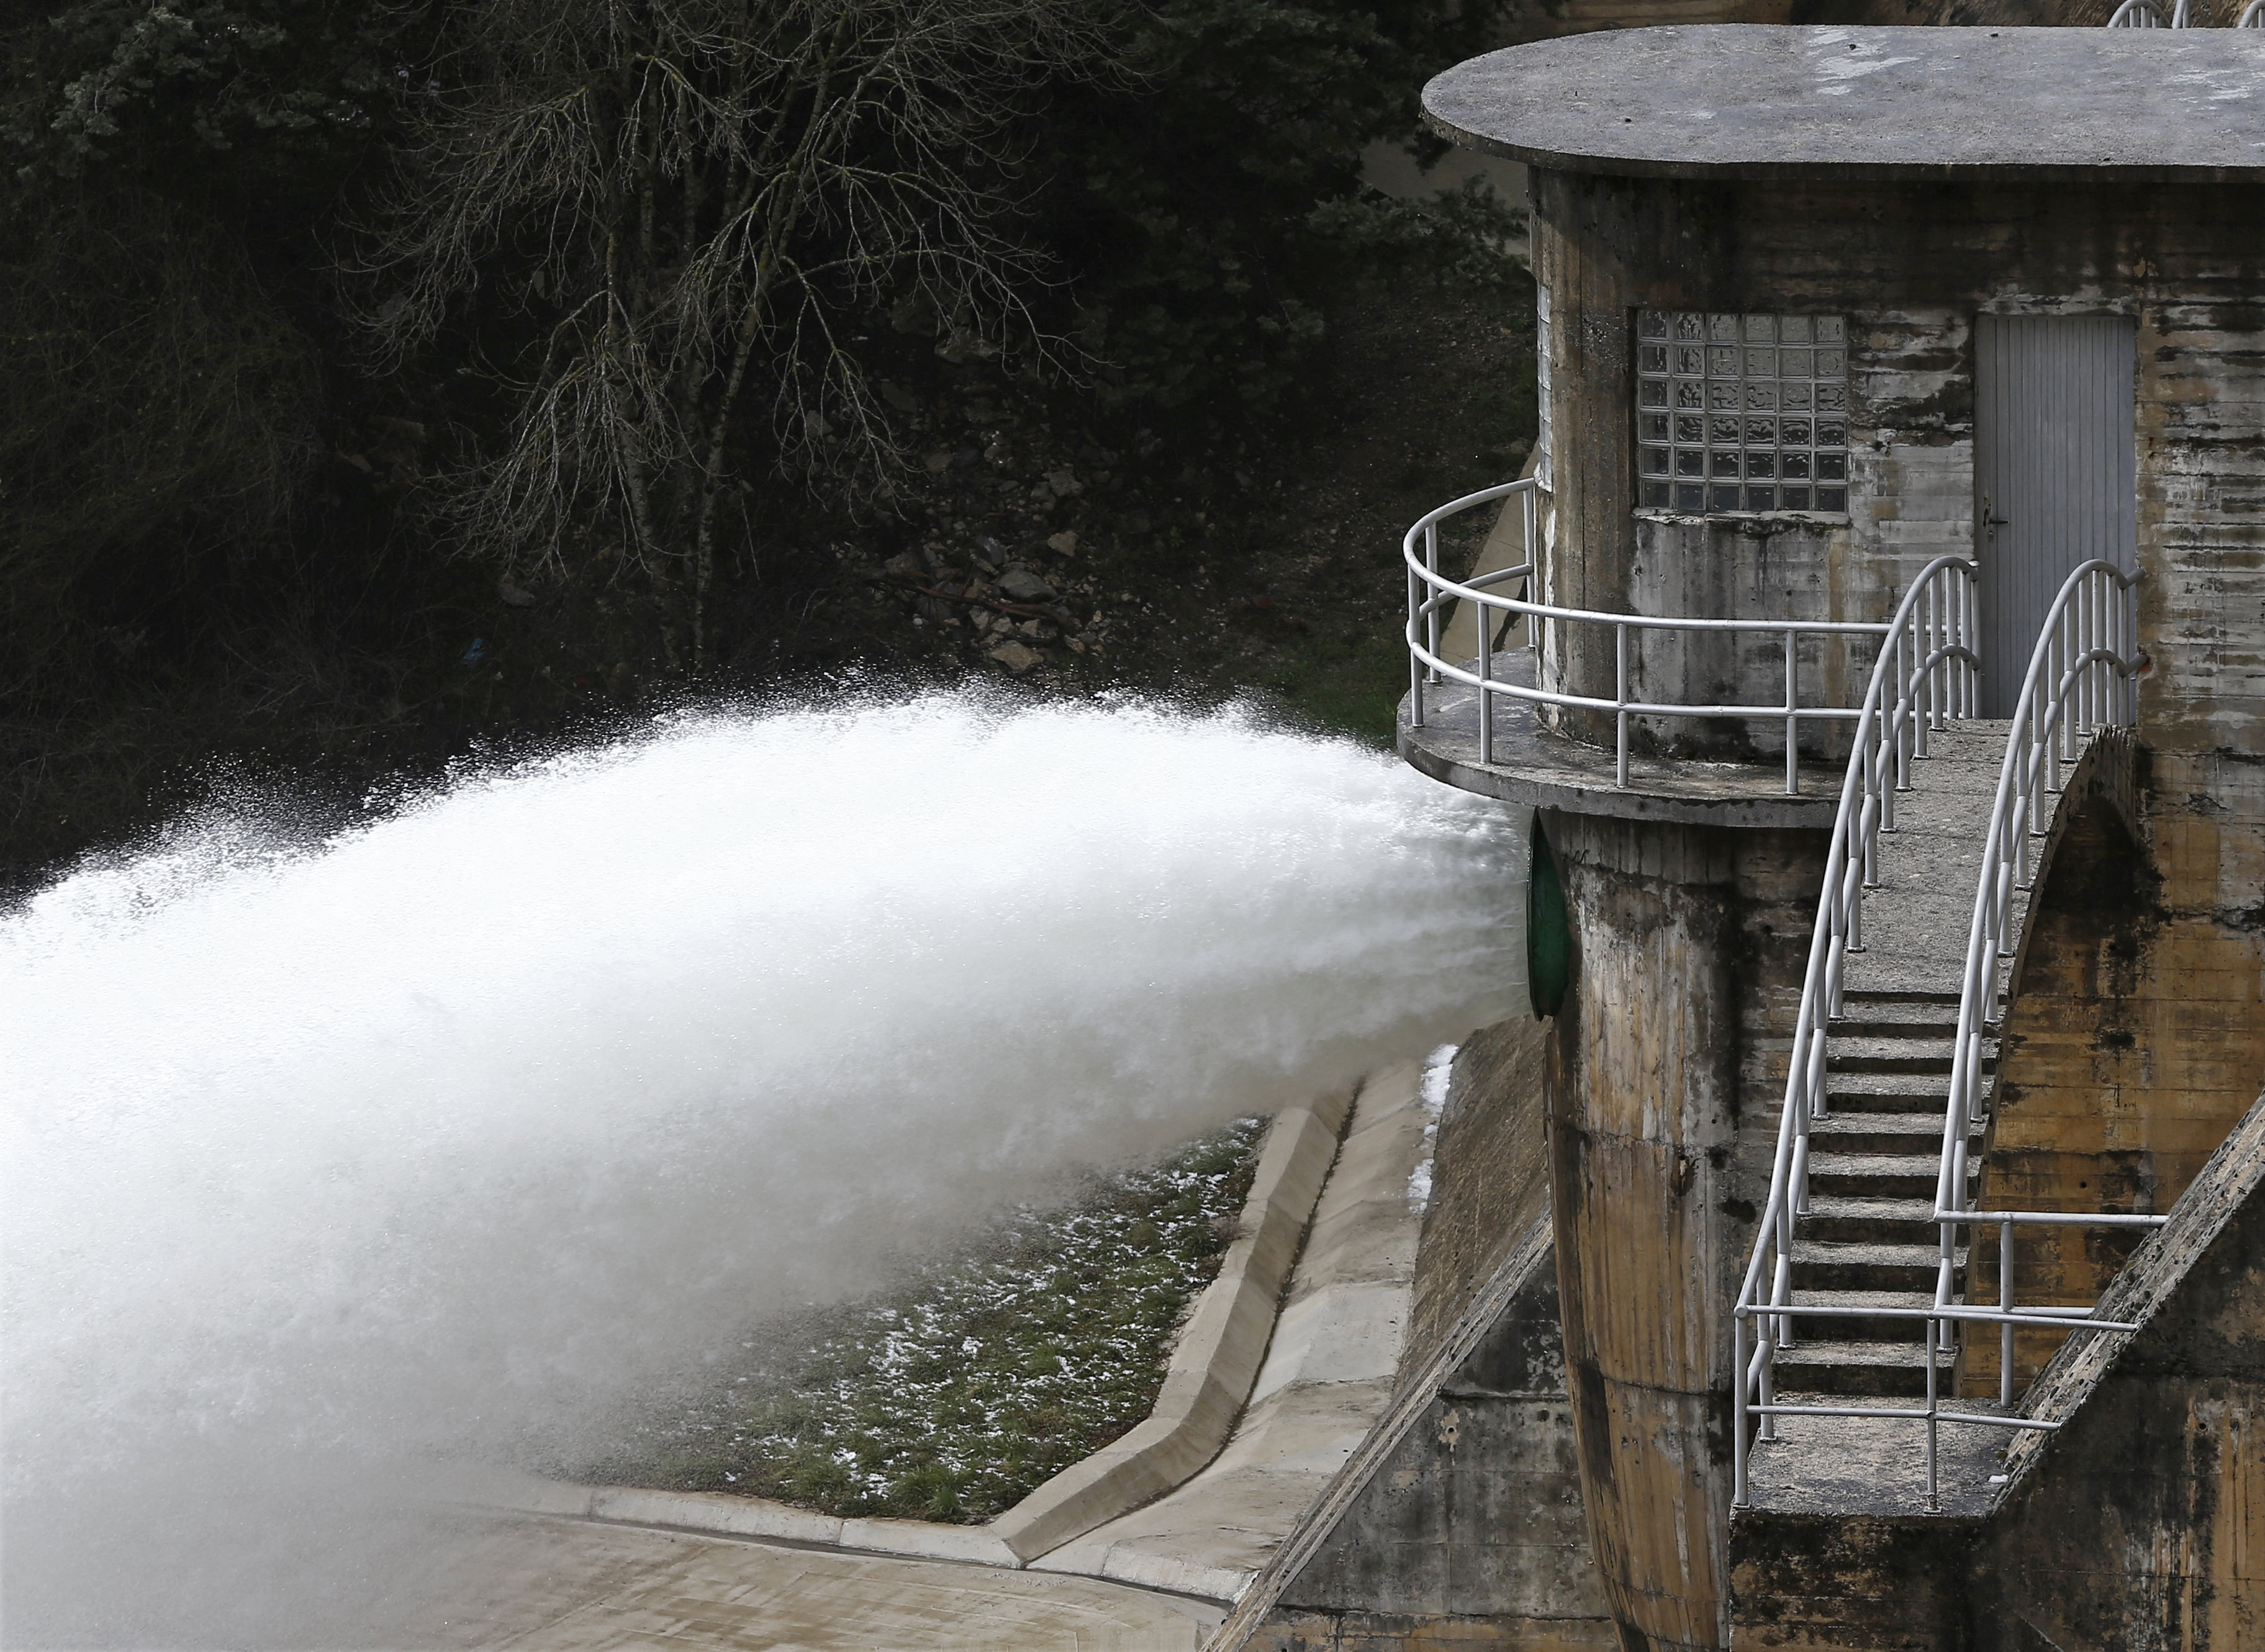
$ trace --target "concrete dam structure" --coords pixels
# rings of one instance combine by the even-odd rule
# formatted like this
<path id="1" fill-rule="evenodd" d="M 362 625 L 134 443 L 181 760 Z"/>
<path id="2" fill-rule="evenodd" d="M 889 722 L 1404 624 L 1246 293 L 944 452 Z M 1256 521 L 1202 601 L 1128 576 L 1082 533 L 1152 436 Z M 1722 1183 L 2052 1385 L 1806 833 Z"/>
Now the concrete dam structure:
<path id="1" fill-rule="evenodd" d="M 620 1645 L 625 1623 L 719 1645 L 833 1644 L 1188 1647 L 1219 1652 L 1407 1652 L 1415 1648 L 2226 1652 L 2265 1638 L 2265 29 L 1784 26 L 1657 27 L 1549 40 L 1482 56 L 1435 79 L 1425 108 L 1444 136 L 1530 169 L 1543 437 L 1526 477 L 1440 506 L 1409 530 L 1402 757 L 1441 786 L 1532 811 L 1525 943 L 1530 1011 L 1470 1035 L 1438 1095 L 1411 1065 L 1278 1116 L 1234 1256 L 1193 1314 L 1152 1421 L 981 1529 L 834 1519 L 741 1498 L 537 1485 L 485 1500 L 604 1530 L 789 1543 L 814 1583 L 755 1595 L 747 1558 L 614 1556 L 614 1582 L 525 1646 Z"/>
<path id="2" fill-rule="evenodd" d="M 1408 532 L 1404 763 L 1237 719 L 954 700 L 717 722 L 586 764 L 513 775 L 253 879 L 148 901 L 129 876 L 70 899 L 135 909 L 106 939 L 60 906 L 17 950 L 50 1001 L 52 1065 L 90 1088 L 144 1066 L 114 1026 L 191 1050 L 199 1001 L 157 987 L 224 963 L 234 998 L 339 1001 L 333 913 L 485 913 L 479 947 L 531 958 L 524 1005 L 559 1003 L 665 903 L 633 879 L 557 904 L 523 876 L 528 804 L 566 822 L 543 872 L 571 881 L 666 819 L 698 823 L 697 934 L 653 924 L 648 972 L 713 1020 L 539 1016 L 503 993 L 428 1003 L 426 961 L 404 955 L 376 1013 L 250 1067 L 179 1066 L 212 1091 L 324 1099 L 319 1076 L 444 1099 L 465 1048 L 499 1072 L 579 1073 L 589 1132 L 666 1153 L 677 1208 L 642 1270 L 588 1211 L 580 1145 L 551 1131 L 556 1094 L 528 1081 L 524 1129 L 464 1167 L 460 1109 L 435 1107 L 414 1139 L 358 1104 L 266 1164 L 270 1234 L 345 1233 L 330 1168 L 368 1160 L 373 1190 L 344 1214 L 387 1234 L 398 1208 L 520 1211 L 401 1264 L 443 1278 L 453 1399 L 303 1314 L 305 1408 L 372 1420 L 372 1461 L 420 1474 L 377 1485 L 346 1546 L 308 1526 L 310 1556 L 375 1555 L 418 1586 L 366 1609 L 322 1571 L 244 1631 L 281 1510 L 335 1514 L 332 1484 L 266 1486 L 248 1467 L 296 1464 L 297 1413 L 242 1408 L 146 1425 L 212 1369 L 207 1332 L 320 1293 L 287 1270 L 275 1285 L 175 1237 L 202 1207 L 148 1197 L 102 1153 L 47 1190 L 52 1392 L 71 1394 L 89 1323 L 126 1351 L 101 1365 L 131 1474 L 56 1446 L 52 1548 L 135 1556 L 101 1583 L 203 1633 L 106 1643 L 315 1644 L 318 1607 L 387 1645 L 1368 1652 L 1481 1647 L 1617 1652 L 2225 1652 L 2265 1645 L 2265 5 L 2245 28 L 1718 25 L 1553 33 L 1446 72 L 1424 94 L 1435 129 L 1529 176 L 1542 434 L 1526 476 L 1440 505 Z M 754 1497 L 480 1470 L 583 1379 L 595 1399 L 692 1358 L 740 1293 L 715 1253 L 753 1183 L 770 1191 L 741 1263 L 815 1297 L 849 1228 L 936 1232 L 877 1192 L 854 1224 L 818 1219 L 870 1142 L 892 1142 L 904 1190 L 1009 1189 L 1060 1155 L 1151 1146 L 1255 1095 L 1272 1118 L 1219 1276 L 1190 1306 L 1150 1417 L 982 1525 L 825 1513 Z M 927 838 L 1051 942 L 906 965 L 891 932 L 840 923 L 841 819 L 877 868 Z M 73 1287 L 85 1209 L 200 1287 L 180 1324 Z M 186 1526 L 145 1484 L 168 1452 L 266 1519 L 254 1545 L 157 1552 L 149 1533 Z M 950 930 L 954 876 L 895 884 L 907 932 Z M 994 1118 L 1028 1162 L 982 1160 L 974 1130 L 899 1128 L 907 1094 L 943 1120 Z M 835 777 L 859 806 L 803 812 L 775 777 L 784 761 Z M 1052 788 L 1002 860 L 994 798 L 1035 773 Z M 764 1126 L 830 1087 L 835 1110 L 788 1156 Z M 575 1268 L 526 1273 L 517 1230 L 576 1237 Z M 733 996 L 664 972 L 742 948 Z M 839 1011 L 871 1071 L 846 1092 L 827 1016 Z M 1504 935 L 1523 943 L 1526 1001 L 1504 1019 Z M 137 993 L 136 1022 L 79 1015 L 109 991 Z M 1000 1024 L 1030 1029 L 1010 1076 L 990 1058 Z M 202 1161 L 159 1135 L 137 1175 Z M 515 1387 L 491 1343 L 551 1359 Z M 718 1066 L 770 1087 L 712 1107 Z"/>
<path id="3" fill-rule="evenodd" d="M 1545 441 L 1529 478 L 1442 507 L 1409 535 L 1410 683 L 1401 750 L 1435 779 L 1537 811 L 1529 948 L 1538 1033 L 1496 1030 L 1496 1065 L 1442 1130 L 1442 1211 L 1485 1203 L 1492 1231 L 1453 1264 L 1494 1318 L 1447 1341 L 1396 1436 L 1366 1445 L 1325 1532 L 1293 1546 L 1231 1623 L 1249 1647 L 2232 1648 L 2265 1642 L 2257 1408 L 2265 1399 L 2265 952 L 2255 918 L 2265 875 L 2265 31 L 1697 26 L 1585 36 L 1494 53 L 1438 77 L 1425 107 L 1443 135 L 1531 167 Z M 1487 507 L 1503 522 L 1468 577 L 1442 559 L 1459 515 Z M 1503 1175 L 1517 1139 L 1547 1168 L 1546 1187 Z"/>
<path id="4" fill-rule="evenodd" d="M 1236 1261 L 1198 1308 L 1153 1421 L 981 1530 L 820 1519 L 742 1500 L 538 1487 L 520 1505 L 570 1517 L 959 1562 L 957 1629 L 902 1644 L 1189 1646 L 1218 1652 L 1401 1652 L 1434 1647 L 2225 1652 L 2265 1635 L 2265 29 L 1781 26 L 1643 28 L 1528 44 L 1466 62 L 1426 89 L 1438 131 L 1530 169 L 1544 435 L 1526 477 L 1441 506 L 1409 532 L 1405 761 L 1441 785 L 1533 811 L 1525 932 L 1530 1011 L 1468 1037 L 1438 1097 L 1407 1067 L 1278 1117 Z M 932 1583 L 876 1573 L 866 1603 Z"/>

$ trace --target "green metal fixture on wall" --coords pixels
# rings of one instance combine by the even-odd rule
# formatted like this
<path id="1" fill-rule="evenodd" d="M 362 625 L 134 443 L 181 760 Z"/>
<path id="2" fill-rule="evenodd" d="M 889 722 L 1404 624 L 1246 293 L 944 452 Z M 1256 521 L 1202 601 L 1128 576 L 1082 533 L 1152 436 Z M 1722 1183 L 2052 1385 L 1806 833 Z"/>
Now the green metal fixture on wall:
<path id="1" fill-rule="evenodd" d="M 1570 935 L 1562 884 L 1537 810 L 1532 819 L 1526 920 L 1526 963 L 1531 1004 L 1536 1019 L 1554 1017 L 1562 1007 L 1570 979 Z"/>

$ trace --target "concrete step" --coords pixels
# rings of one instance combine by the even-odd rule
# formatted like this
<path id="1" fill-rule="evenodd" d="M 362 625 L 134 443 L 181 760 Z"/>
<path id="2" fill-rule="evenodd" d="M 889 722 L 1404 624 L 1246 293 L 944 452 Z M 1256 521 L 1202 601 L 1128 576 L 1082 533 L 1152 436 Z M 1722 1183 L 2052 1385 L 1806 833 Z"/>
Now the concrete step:
<path id="1" fill-rule="evenodd" d="M 1923 1343 L 1926 1321 L 1902 1315 L 1861 1316 L 1842 1314 L 1804 1319 L 1796 1312 L 1792 1314 L 1795 1339 L 1817 1342 Z M 1910 1309 L 1928 1307 L 1934 1301 L 1933 1290 L 1814 1290 L 1795 1288 L 1791 1294 L 1794 1305 L 1827 1306 L 1838 1308 L 1887 1307 Z"/>
<path id="2" fill-rule="evenodd" d="M 1824 1061 L 1828 1074 L 1859 1073 L 1905 1073 L 1949 1076 L 1955 1048 L 1955 1038 L 1907 1037 L 1832 1037 L 1827 1041 Z M 1993 1069 L 1996 1053 L 1993 1041 L 1985 1041 L 1981 1055 L 1982 1071 Z"/>
<path id="3" fill-rule="evenodd" d="M 1810 1123 L 1812 1155 L 1832 1153 L 1939 1155 L 1945 1115 L 1939 1109 L 1932 1112 L 1865 1111 L 1828 1115 Z M 1978 1123 L 1971 1129 L 1970 1139 L 1978 1143 L 1983 1132 Z"/>
<path id="4" fill-rule="evenodd" d="M 1934 1209 L 1931 1183 L 1927 1197 L 1858 1197 L 1812 1192 L 1809 1213 L 1796 1219 L 1796 1230 L 1803 1237 L 1839 1241 L 1894 1244 L 1923 1244 L 1935 1240 L 1940 1228 L 1931 1219 Z"/>
<path id="5" fill-rule="evenodd" d="M 1808 1169 L 1813 1206 L 1817 1197 L 1831 1196 L 1865 1200 L 1932 1199 L 1938 1183 L 1941 1153 L 1819 1153 L 1813 1145 Z M 1980 1164 L 1970 1157 L 1966 1168 L 1969 1182 L 1979 1176 Z"/>
<path id="6" fill-rule="evenodd" d="M 1940 1118 L 1948 1103 L 1948 1074 L 1902 1073 L 1828 1073 L 1825 1084 L 1828 1110 L 1836 1113 L 1875 1112 L 1933 1112 Z"/>
<path id="7" fill-rule="evenodd" d="M 1918 1014 L 1948 1006 L 1950 1011 L 1949 1019 L 1955 1022 L 1956 1007 L 1961 1001 L 1961 991 L 1955 986 L 1942 991 L 1846 989 L 1842 993 L 1843 1004 L 1864 1006 L 1868 1013 L 1875 1008 L 1885 1014 L 1907 1009 Z"/>
<path id="8" fill-rule="evenodd" d="M 1938 1243 L 1855 1241 L 1797 1237 L 1791 1247 L 1792 1277 L 1795 1290 L 1915 1291 L 1933 1293 L 1936 1283 L 1939 1256 Z M 1963 1270 L 1966 1253 L 1963 1248 L 1954 1253 L 1954 1265 Z"/>
<path id="9" fill-rule="evenodd" d="M 1919 1396 L 1926 1393 L 1926 1351 L 1921 1343 L 1819 1342 L 1795 1344 L 1778 1350 L 1773 1358 L 1773 1377 L 1780 1386 L 1826 1394 L 1899 1395 Z M 1953 1351 L 1940 1348 L 1934 1355 L 1939 1381 L 1948 1375 L 1955 1360 Z"/>
<path id="10" fill-rule="evenodd" d="M 1955 1040 L 1956 1022 L 1955 1015 L 1947 1019 L 1921 1021 L 1875 1018 L 1868 1015 L 1845 1015 L 1828 1022 L 1828 1037 L 1834 1040 L 1854 1037 L 1867 1040 L 1917 1039 L 1948 1042 Z"/>
<path id="11" fill-rule="evenodd" d="M 1842 1015 L 1827 1022 L 1828 1036 L 1836 1038 L 1846 1037 L 1873 1038 L 1919 1037 L 1949 1039 L 1955 1037 L 1959 1007 L 1955 1004 L 1844 1004 Z"/>

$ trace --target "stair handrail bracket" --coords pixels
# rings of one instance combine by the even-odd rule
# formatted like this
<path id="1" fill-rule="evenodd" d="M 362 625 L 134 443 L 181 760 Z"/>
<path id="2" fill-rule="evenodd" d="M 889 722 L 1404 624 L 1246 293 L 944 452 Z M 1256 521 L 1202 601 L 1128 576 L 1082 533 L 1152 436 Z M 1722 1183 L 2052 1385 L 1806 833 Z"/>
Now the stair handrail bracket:
<path id="1" fill-rule="evenodd" d="M 2071 571 L 2049 611 L 2021 686 L 1993 799 L 1965 956 L 1934 1205 L 1941 1238 L 1935 1296 L 1938 1310 L 1952 1303 L 1955 1289 L 1955 1248 L 1961 1226 L 1996 1226 L 1999 1238 L 2000 1404 L 2014 1403 L 2013 1336 L 2016 1322 L 2038 1322 L 2040 1310 L 2015 1311 L 2011 1270 L 2014 1234 L 2019 1226 L 2154 1226 L 2167 1217 L 2129 1213 L 1977 1210 L 1967 1183 L 1971 1131 L 1984 1115 L 1983 1041 L 1996 1035 L 2001 976 L 2013 957 L 2011 913 L 2015 894 L 2033 890 L 2042 869 L 2034 852 L 2050 826 L 2049 795 L 2061 790 L 2064 768 L 2075 762 L 2086 740 L 2099 729 L 2137 723 L 2137 679 L 2149 662 L 2138 645 L 2134 590 L 2144 576 L 2096 558 Z"/>
<path id="2" fill-rule="evenodd" d="M 1948 554 L 1927 564 L 1908 587 L 1890 622 L 1861 706 L 1837 811 L 1791 1046 L 1770 1189 L 1734 1313 L 1734 1506 L 1748 1506 L 1748 1456 L 1753 1442 L 1776 1438 L 1773 1418 L 1785 1412 L 1832 1409 L 1777 1405 L 1771 1365 L 1776 1350 L 1790 1343 L 1791 1263 L 1794 1219 L 1806 1212 L 1810 1124 L 1824 1115 L 1826 1024 L 1840 1012 L 1845 958 L 1862 948 L 1862 903 L 1874 878 L 1878 833 L 1895 829 L 1895 794 L 1910 788 L 1910 763 L 1926 755 L 1928 733 L 1976 712 L 1980 665 L 1975 648 L 1978 565 L 1967 558 Z M 1759 1431 L 1750 1436 L 1750 1418 L 1759 1418 Z"/>
<path id="3" fill-rule="evenodd" d="M 1540 570 L 1540 511 L 1536 481 L 1531 477 L 1478 491 L 1436 508 L 1412 524 L 1402 541 L 1408 600 L 1405 639 L 1409 656 L 1409 726 L 1426 727 L 1427 688 L 1450 680 L 1477 689 L 1480 761 L 1495 762 L 1494 711 L 1497 698 L 1609 713 L 1615 718 L 1615 786 L 1625 790 L 1629 785 L 1632 719 L 1642 717 L 1782 721 L 1786 732 L 1785 792 L 1799 796 L 1798 750 L 1802 724 L 1850 721 L 1861 714 L 1824 697 L 1803 702 L 1798 659 L 1803 637 L 1879 637 L 1890 631 L 1888 624 L 1866 622 L 1671 616 L 1572 608 L 1508 594 L 1496 588 L 1517 581 L 1521 591 L 1529 589 Z M 1632 695 L 1631 637 L 1648 631 L 1718 632 L 1767 636 L 1782 649 L 1784 699 L 1771 704 L 1692 704 L 1640 700 Z M 1613 629 L 1616 659 L 1614 696 L 1585 695 L 1495 676 L 1492 639 L 1522 616 L 1539 655 L 1543 629 L 1582 625 Z M 1485 503 L 1516 497 L 1521 513 L 1522 558 L 1518 564 L 1456 581 L 1439 572 L 1439 527 L 1444 520 Z M 1481 647 L 1468 666 L 1441 656 L 1446 608 L 1465 602 L 1481 617 Z"/>

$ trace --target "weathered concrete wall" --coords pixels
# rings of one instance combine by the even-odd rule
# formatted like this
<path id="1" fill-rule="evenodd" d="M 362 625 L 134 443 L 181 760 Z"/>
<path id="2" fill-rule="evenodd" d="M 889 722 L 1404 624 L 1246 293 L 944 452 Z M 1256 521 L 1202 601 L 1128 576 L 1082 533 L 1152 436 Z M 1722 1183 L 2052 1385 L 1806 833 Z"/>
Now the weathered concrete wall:
<path id="1" fill-rule="evenodd" d="M 1547 1023 L 1522 1015 L 1480 1030 L 1467 1040 L 1456 1057 L 1435 1143 L 1431 1201 L 1425 1212 L 1417 1257 L 1408 1364 L 1424 1362 L 1548 1203 L 1548 1179 L 1543 1132 Z"/>
<path id="2" fill-rule="evenodd" d="M 1982 1523 L 1972 1518 L 1817 1516 L 1742 1512 L 1732 1529 L 1733 1645 L 1739 1651 L 1799 1648 L 1803 1652 L 1959 1652 L 1969 1644 L 1972 1606 L 1971 1555 Z"/>
<path id="3" fill-rule="evenodd" d="M 2057 1434 L 2023 1436 L 2007 1458 L 2012 1482 L 1977 1567 L 1993 1608 L 1977 1612 L 1975 1652 L 2006 1652 L 2032 1644 L 2101 1648 L 2101 1652 L 2226 1652 L 2265 1644 L 2265 1101 L 2250 1109 L 2182 1197 L 2171 1224 L 2145 1243 L 2103 1299 L 2102 1317 L 2140 1321 L 2140 1331 L 2071 1346 L 2044 1374 L 2031 1401 L 2033 1414 L 2063 1423 Z"/>
<path id="4" fill-rule="evenodd" d="M 1666 826 L 1551 813 L 1545 819 L 1565 882 L 1576 944 L 1576 986 L 1555 1024 L 1548 1083 L 1551 1168 L 1566 1363 L 1591 1538 L 1612 1611 L 1633 1646 L 1719 1645 L 1728 1524 L 1729 1303 L 1751 1241 L 1752 1212 L 1766 1191 L 1775 1113 L 1744 1105 L 1774 1073 L 1767 1050 L 1795 995 L 1823 848 L 1804 834 Z"/>
<path id="5" fill-rule="evenodd" d="M 1618 1648 L 1588 1549 L 1561 1350 L 1544 1145 L 1545 1025 L 1524 1017 L 1484 1030 L 1467 1041 L 1456 1062 L 1437 1141 L 1433 1189 L 1417 1259 L 1417 1306 L 1400 1392 L 1385 1421 L 1300 1532 L 1227 1627 L 1221 1644 L 1285 1652 L 1358 1648 L 1368 1652 L 1443 1644 L 1529 1648 Z"/>
<path id="6" fill-rule="evenodd" d="M 2130 314 L 2139 324 L 2140 541 L 2152 582 L 2143 599 L 2144 624 L 2180 656 L 2145 691 L 2166 750 L 2251 754 L 2265 749 L 2254 702 L 2260 664 L 2252 584 L 2265 565 L 2265 244 L 2251 230 L 2265 215 L 2265 190 L 2252 186 L 1946 184 L 1930 186 L 1619 178 L 1536 170 L 1532 183 L 1535 275 L 1550 295 L 1555 548 L 1543 583 L 1549 600 L 1593 609 L 1748 617 L 1883 618 L 1920 564 L 1940 553 L 1973 554 L 1973 315 L 1977 312 Z M 1851 513 L 1846 525 L 1764 536 L 1756 520 L 1740 527 L 1636 513 L 1633 456 L 1631 317 L 1636 308 L 1844 314 L 1850 322 Z M 1768 651 L 1654 638 L 1639 650 L 1638 682 L 1663 698 L 1736 688 L 1753 704 L 1782 699 L 1782 671 Z M 1614 690 L 1614 643 L 1609 629 L 1564 627 L 1541 660 L 1543 682 L 1608 698 Z M 1685 748 L 1750 756 L 1783 748 L 1770 724 L 1666 728 Z M 1820 659 L 1808 680 L 1838 685 L 1861 680 L 1861 644 L 1836 665 Z M 1564 731 L 1602 740 L 1605 718 L 1560 719 Z"/>
<path id="7" fill-rule="evenodd" d="M 1977 1201 L 1985 1208 L 2160 1212 L 2171 1207 L 2265 1083 L 2265 945 L 2254 906 L 2265 893 L 2257 789 L 2265 771 L 2219 752 L 2203 758 L 2217 792 L 2189 791 L 2196 758 L 2143 746 L 2135 772 L 2094 764 L 2099 784 L 2053 852 L 2014 981 Z M 2140 1236 L 2130 1231 L 2029 1227 L 2017 1231 L 2014 1284 L 2018 1303 L 2091 1305 L 2117 1274 Z M 1999 1337 L 1989 1329 L 1969 1336 L 1961 1351 L 1960 1392 L 1990 1395 L 1999 1391 Z M 1999 1292 L 1995 1230 L 1984 1230 L 1970 1265 L 1969 1295 L 1994 1300 Z M 2017 1393 L 2062 1343 L 2058 1334 L 2026 1329 L 2014 1342 Z M 2183 737 L 2176 719 L 2150 724 L 2143 698 L 2141 733 L 2148 745 Z"/>
<path id="8" fill-rule="evenodd" d="M 1433 1645 L 1617 1649 L 1620 1641 L 1605 1611 L 1587 1541 L 1559 1340 L 1555 1270 L 1544 1265 L 1508 1306 L 1480 1347 L 1451 1374 L 1319 1551 L 1282 1595 L 1262 1634 L 1247 1644 L 1271 1652 L 1390 1652 Z"/>
<path id="9" fill-rule="evenodd" d="M 2160 906 L 2161 881 L 2142 841 L 2146 797 L 2118 795 L 2129 768 L 2108 762 L 2071 780 L 2090 790 L 2053 851 L 2015 972 L 1977 1202 L 1985 1208 L 2163 1212 L 2186 1188 L 2265 1081 L 2265 1026 L 2260 1023 L 2260 972 L 2254 939 L 2242 929 L 2206 919 L 2172 920 Z M 2132 1230 L 2018 1229 L 2015 1249 L 2015 1299 L 2022 1305 L 2092 1305 L 2145 1235 Z M 1993 1328 L 1970 1335 L 1961 1350 L 1960 1393 L 1987 1395 L 1999 1392 L 1999 1339 Z M 2015 1337 L 2016 1392 L 2026 1386 L 2065 1339 L 2059 1333 L 2025 1330 Z M 1999 1289 L 1996 1232 L 1985 1229 L 1969 1269 L 1969 1296 L 1994 1301 Z"/>
<path id="10" fill-rule="evenodd" d="M 2265 1102 L 2251 1107 L 2183 1195 L 2170 1225 L 2143 1244 L 2102 1300 L 2102 1317 L 2139 1322 L 2139 1331 L 2073 1339 L 2040 1377 L 2026 1408 L 2059 1430 L 2017 1435 L 2006 1461 L 2010 1482 L 1982 1517 L 1825 1517 L 1742 1512 L 1732 1532 L 1734 1645 L 1741 1648 L 1834 1648 L 1852 1652 L 1925 1648 L 1933 1652 L 2221 1652 L 2265 1644 Z"/>

